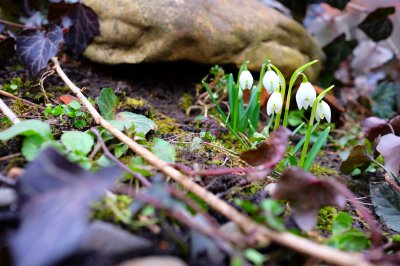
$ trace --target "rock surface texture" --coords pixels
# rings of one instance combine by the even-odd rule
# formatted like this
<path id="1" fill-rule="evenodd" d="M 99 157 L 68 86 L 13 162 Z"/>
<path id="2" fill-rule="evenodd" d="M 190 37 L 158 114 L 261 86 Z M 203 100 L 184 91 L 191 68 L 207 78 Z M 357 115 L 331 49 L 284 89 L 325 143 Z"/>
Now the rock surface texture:
<path id="1" fill-rule="evenodd" d="M 99 15 L 101 36 L 96 37 L 92 44 L 85 50 L 85 56 L 93 61 L 110 64 L 152 62 L 184 60 L 208 64 L 234 64 L 239 65 L 245 60 L 251 60 L 250 69 L 259 70 L 263 61 L 268 58 L 288 76 L 298 67 L 303 64 L 315 59 L 321 59 L 322 53 L 312 38 L 301 25 L 257 0 L 117 0 L 113 1 L 93 0 L 84 0 L 85 4 L 91 7 Z M 320 64 L 316 64 L 308 73 L 311 79 L 315 78 L 319 71 Z"/>

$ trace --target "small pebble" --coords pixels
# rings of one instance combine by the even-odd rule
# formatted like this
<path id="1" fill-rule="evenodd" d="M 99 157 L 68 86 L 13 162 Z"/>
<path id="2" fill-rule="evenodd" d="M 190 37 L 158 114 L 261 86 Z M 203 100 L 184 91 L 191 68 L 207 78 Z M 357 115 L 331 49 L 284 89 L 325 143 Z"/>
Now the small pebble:
<path id="1" fill-rule="evenodd" d="M 14 189 L 8 188 L 0 188 L 0 207 L 6 207 L 11 205 L 15 203 L 17 199 L 17 195 Z"/>

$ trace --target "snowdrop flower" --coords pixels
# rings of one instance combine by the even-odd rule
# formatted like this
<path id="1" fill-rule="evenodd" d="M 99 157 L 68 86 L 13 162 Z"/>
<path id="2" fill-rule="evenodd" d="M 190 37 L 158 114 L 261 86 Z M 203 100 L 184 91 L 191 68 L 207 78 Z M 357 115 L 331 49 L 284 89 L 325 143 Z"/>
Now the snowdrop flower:
<path id="1" fill-rule="evenodd" d="M 249 70 L 243 70 L 239 78 L 240 85 L 243 90 L 247 89 L 251 89 L 253 84 L 253 78 Z"/>
<path id="2" fill-rule="evenodd" d="M 311 83 L 307 82 L 302 82 L 296 94 L 296 100 L 298 108 L 300 111 L 303 107 L 305 110 L 309 107 L 312 107 L 314 100 L 315 102 L 316 96 L 316 92 L 314 88 Z"/>
<path id="3" fill-rule="evenodd" d="M 320 120 L 325 118 L 328 122 L 329 124 L 331 121 L 331 110 L 329 106 L 325 101 L 321 101 L 317 106 L 315 117 L 317 121 L 321 121 Z"/>
<path id="4" fill-rule="evenodd" d="M 280 82 L 278 75 L 273 71 L 272 70 L 268 70 L 265 74 L 263 80 L 263 84 L 265 88 L 268 92 L 270 94 L 274 92 L 279 86 Z"/>
<path id="5" fill-rule="evenodd" d="M 277 91 L 273 92 L 268 101 L 267 106 L 267 113 L 269 116 L 273 113 L 278 113 L 281 111 L 283 103 L 282 98 L 282 96 L 280 92 L 275 92 Z"/>

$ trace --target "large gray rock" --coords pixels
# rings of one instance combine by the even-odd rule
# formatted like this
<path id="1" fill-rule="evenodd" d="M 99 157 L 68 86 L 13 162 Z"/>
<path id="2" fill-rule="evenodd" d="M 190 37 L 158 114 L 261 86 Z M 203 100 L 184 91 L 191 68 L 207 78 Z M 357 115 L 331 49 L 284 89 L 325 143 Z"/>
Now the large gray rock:
<path id="1" fill-rule="evenodd" d="M 257 0 L 117 0 L 113 1 L 95 0 L 83 0 L 99 15 L 101 36 L 96 37 L 93 42 L 85 51 L 85 56 L 94 61 L 109 64 L 188 60 L 201 63 L 212 64 L 220 64 L 231 63 L 239 65 L 245 60 L 251 60 L 250 69 L 258 70 L 265 59 L 270 59 L 288 76 L 299 66 L 312 60 L 321 58 L 321 51 L 311 37 L 301 25 Z M 308 73 L 311 79 L 315 78 L 319 71 L 320 65 L 316 64 Z"/>

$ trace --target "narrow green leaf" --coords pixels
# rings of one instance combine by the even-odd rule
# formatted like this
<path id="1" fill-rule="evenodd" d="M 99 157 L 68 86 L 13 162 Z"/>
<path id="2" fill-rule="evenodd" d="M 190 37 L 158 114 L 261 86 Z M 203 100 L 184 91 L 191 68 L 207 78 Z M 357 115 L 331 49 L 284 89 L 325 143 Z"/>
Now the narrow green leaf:
<path id="1" fill-rule="evenodd" d="M 213 95 L 211 91 L 207 85 L 203 80 L 202 83 L 202 84 L 207 91 L 209 95 L 211 100 L 214 104 L 223 121 L 223 122 L 227 124 L 227 117 L 226 115 L 219 105 L 217 101 Z M 229 87 L 229 78 L 228 80 L 228 89 Z"/>
<path id="2" fill-rule="evenodd" d="M 303 137 L 297 144 L 293 150 L 293 152 L 294 154 L 298 152 L 298 151 L 304 143 L 306 138 L 306 136 L 303 136 Z M 312 134 L 313 133 L 318 125 L 318 123 L 317 123 L 313 126 L 312 130 Z"/>
<path id="3" fill-rule="evenodd" d="M 304 165 L 304 169 L 308 171 L 311 166 L 312 163 L 316 157 L 322 146 L 325 145 L 326 142 L 330 131 L 330 127 L 328 126 L 319 136 L 317 140 L 307 155 Z"/>
<path id="4" fill-rule="evenodd" d="M 289 84 L 289 86 L 291 89 L 299 76 L 304 70 L 319 61 L 317 60 L 315 60 L 310 62 L 306 64 L 305 64 L 297 69 L 296 69 L 292 75 Z"/>

